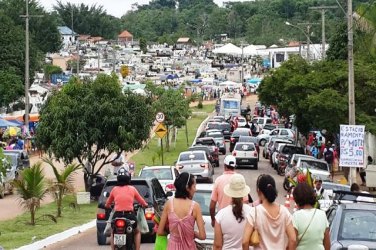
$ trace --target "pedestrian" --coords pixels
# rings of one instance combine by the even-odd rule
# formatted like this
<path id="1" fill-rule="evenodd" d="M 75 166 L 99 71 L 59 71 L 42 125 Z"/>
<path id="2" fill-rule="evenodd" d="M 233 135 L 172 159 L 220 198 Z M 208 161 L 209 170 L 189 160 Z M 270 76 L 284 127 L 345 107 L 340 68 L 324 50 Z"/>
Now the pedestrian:
<path id="1" fill-rule="evenodd" d="M 361 180 L 362 180 L 362 182 L 361 186 L 366 186 L 366 168 L 373 163 L 373 158 L 370 156 L 368 156 L 367 159 L 367 164 L 365 168 L 360 168 L 359 172 Z"/>
<path id="2" fill-rule="evenodd" d="M 328 193 L 322 186 L 322 181 L 323 180 L 319 179 L 315 181 L 315 186 L 314 191 L 316 195 L 317 198 L 320 199 L 326 200 L 330 200 Z"/>
<path id="3" fill-rule="evenodd" d="M 247 216 L 247 220 L 244 232 L 242 244 L 242 250 L 248 250 L 249 248 L 250 238 L 254 230 L 257 230 L 260 236 L 260 244 L 253 249 L 267 250 L 274 249 L 286 249 L 293 250 L 296 246 L 296 237 L 292 222 L 292 217 L 288 209 L 275 202 L 277 197 L 277 193 L 275 181 L 272 176 L 263 174 L 258 177 L 257 184 L 257 191 L 261 204 L 251 208 L 250 212 Z"/>
<path id="4" fill-rule="evenodd" d="M 326 213 L 323 211 L 314 207 L 316 202 L 316 195 L 312 188 L 308 184 L 304 182 L 303 183 L 299 183 L 293 192 L 293 196 L 295 201 L 299 208 L 293 215 L 293 223 L 295 230 L 297 242 L 297 250 L 309 250 L 313 249 L 322 250 L 330 250 L 329 224 L 327 220 Z"/>
<path id="5" fill-rule="evenodd" d="M 245 225 L 246 221 L 245 217 L 250 211 L 251 207 L 247 204 L 243 204 L 243 198 L 249 194 L 250 190 L 249 186 L 247 186 L 244 177 L 240 174 L 233 174 L 230 179 L 230 183 L 224 187 L 224 193 L 232 199 L 232 203 L 226 207 L 220 210 L 215 217 L 214 242 L 214 250 L 221 250 L 241 249 L 243 236 L 243 232 Z"/>
<path id="6" fill-rule="evenodd" d="M 318 158 L 319 151 L 317 147 L 317 142 L 314 142 L 310 150 L 312 156 L 316 158 Z"/>
<path id="7" fill-rule="evenodd" d="M 330 172 L 331 174 L 332 179 L 334 174 L 333 168 L 334 154 L 334 149 L 329 146 L 330 144 L 330 142 L 329 141 L 326 147 L 323 152 L 324 160 L 328 163 Z"/>
<path id="8" fill-rule="evenodd" d="M 183 172 L 175 180 L 174 185 L 176 189 L 175 193 L 175 197 L 167 201 L 164 208 L 158 228 L 157 234 L 162 236 L 167 235 L 168 231 L 169 231 L 170 236 L 167 249 L 172 250 L 187 250 L 196 249 L 195 238 L 202 240 L 206 240 L 206 234 L 200 205 L 194 201 L 192 199 L 196 191 L 196 181 L 194 176 L 189 173 Z M 194 231 L 195 224 L 197 224 L 198 231 Z M 169 230 L 166 230 L 167 223 Z"/>
<path id="9" fill-rule="evenodd" d="M 215 215 L 216 207 L 218 207 L 218 211 L 232 204 L 232 199 L 224 193 L 224 187 L 230 182 L 230 178 L 234 173 L 235 175 L 236 158 L 235 157 L 231 155 L 227 155 L 224 160 L 224 170 L 223 174 L 216 179 L 213 188 L 210 205 L 210 214 L 213 228 L 215 224 Z M 243 199 L 244 202 L 248 202 L 248 195 L 246 195 Z"/>

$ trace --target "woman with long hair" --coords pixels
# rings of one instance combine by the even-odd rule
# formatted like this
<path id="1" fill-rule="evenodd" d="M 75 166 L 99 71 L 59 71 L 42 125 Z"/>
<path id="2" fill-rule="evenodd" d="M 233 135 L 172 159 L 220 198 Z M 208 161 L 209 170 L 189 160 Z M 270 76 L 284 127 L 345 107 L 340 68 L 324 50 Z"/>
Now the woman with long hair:
<path id="1" fill-rule="evenodd" d="M 271 175 L 259 175 L 257 182 L 257 191 L 261 204 L 255 207 L 252 207 L 250 212 L 247 217 L 247 224 L 246 222 L 242 246 L 243 250 L 248 250 L 249 248 L 250 238 L 254 230 L 257 230 L 260 236 L 260 244 L 253 249 L 267 250 L 276 249 L 286 249 L 293 250 L 296 246 L 296 238 L 292 222 L 292 217 L 288 209 L 275 202 L 277 195 L 277 191 L 275 181 Z"/>
<path id="2" fill-rule="evenodd" d="M 195 177 L 189 173 L 183 172 L 179 176 L 174 183 L 176 190 L 174 198 L 166 202 L 157 232 L 158 235 L 166 235 L 166 225 L 168 225 L 170 236 L 168 243 L 168 249 L 173 250 L 191 250 L 196 249 L 196 247 L 194 239 L 197 238 L 203 241 L 206 237 L 205 228 L 200 205 L 191 199 L 196 191 L 196 184 Z M 193 230 L 195 223 L 197 223 L 198 231 Z"/>
<path id="3" fill-rule="evenodd" d="M 297 250 L 307 250 L 311 249 L 322 250 L 330 250 L 329 224 L 327 220 L 326 213 L 320 209 L 316 209 L 314 206 L 316 202 L 316 195 L 313 189 L 306 183 L 299 183 L 293 192 L 293 196 L 296 203 L 299 209 L 293 215 L 293 227 L 294 225 L 297 241 Z"/>
<path id="4" fill-rule="evenodd" d="M 240 174 L 233 174 L 230 179 L 230 183 L 224 187 L 224 193 L 228 196 L 232 198 L 232 204 L 220 210 L 215 217 L 214 238 L 214 250 L 224 250 L 241 249 L 244 229 L 246 221 L 245 217 L 250 211 L 251 207 L 247 204 L 243 204 L 243 197 L 247 196 L 250 192 L 250 188 L 246 184 L 244 177 Z"/>

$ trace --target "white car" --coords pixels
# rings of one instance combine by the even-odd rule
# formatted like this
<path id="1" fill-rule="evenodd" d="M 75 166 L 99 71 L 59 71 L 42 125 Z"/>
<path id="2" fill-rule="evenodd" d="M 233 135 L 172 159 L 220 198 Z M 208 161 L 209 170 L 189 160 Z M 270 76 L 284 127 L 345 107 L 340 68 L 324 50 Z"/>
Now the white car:
<path id="1" fill-rule="evenodd" d="M 199 204 L 201 208 L 202 213 L 205 224 L 206 238 L 205 240 L 201 240 L 195 239 L 196 242 L 203 246 L 203 249 L 213 249 L 214 237 L 214 229 L 211 225 L 211 220 L 209 208 L 210 207 L 211 195 L 213 188 L 213 184 L 197 184 L 196 187 L 196 192 L 194 195 L 193 200 Z M 197 225 L 195 225 L 195 230 L 197 231 L 198 230 Z"/>
<path id="2" fill-rule="evenodd" d="M 299 158 L 297 165 L 298 168 L 303 170 L 305 173 L 307 168 L 311 173 L 313 179 L 319 179 L 323 181 L 331 181 L 331 178 L 329 166 L 327 162 L 323 160 L 306 158 Z"/>
<path id="3" fill-rule="evenodd" d="M 238 127 L 245 127 L 247 123 L 246 119 L 243 117 L 238 117 Z"/>
<path id="4" fill-rule="evenodd" d="M 253 122 L 258 124 L 261 129 L 263 129 L 266 124 L 270 124 L 272 123 L 272 119 L 268 117 L 259 117 L 255 118 L 252 120 Z"/>
<path id="5" fill-rule="evenodd" d="M 178 169 L 174 166 L 144 166 L 139 173 L 139 177 L 146 178 L 157 178 L 165 192 L 171 191 L 175 191 L 174 180 L 178 177 L 180 173 Z"/>
<path id="6" fill-rule="evenodd" d="M 252 166 L 255 168 L 253 169 L 258 169 L 258 153 L 255 144 L 251 142 L 237 142 L 232 153 L 232 154 L 236 159 L 236 165 L 239 166 Z"/>
<path id="7" fill-rule="evenodd" d="M 276 128 L 269 133 L 271 134 L 260 134 L 257 136 L 259 143 L 260 146 L 264 146 L 271 136 L 272 137 L 277 136 L 281 137 L 285 137 L 292 140 L 295 140 L 295 133 L 293 130 L 284 128 Z"/>

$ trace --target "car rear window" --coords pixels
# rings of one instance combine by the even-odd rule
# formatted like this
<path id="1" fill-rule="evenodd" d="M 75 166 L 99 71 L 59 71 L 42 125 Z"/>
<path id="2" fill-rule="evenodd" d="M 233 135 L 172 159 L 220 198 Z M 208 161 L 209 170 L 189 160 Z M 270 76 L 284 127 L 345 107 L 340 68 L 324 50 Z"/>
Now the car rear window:
<path id="1" fill-rule="evenodd" d="M 285 145 L 282 150 L 282 153 L 285 154 L 290 154 L 288 155 L 297 154 L 304 154 L 304 149 L 300 147 L 292 146 Z"/>
<path id="2" fill-rule="evenodd" d="M 210 214 L 209 209 L 211 198 L 211 192 L 208 191 L 198 190 L 194 193 L 193 200 L 199 204 L 201 208 L 202 214 L 205 216 L 209 216 Z"/>
<path id="3" fill-rule="evenodd" d="M 265 124 L 263 128 L 264 129 L 268 130 L 272 130 L 276 128 L 276 126 L 269 124 Z"/>
<path id="4" fill-rule="evenodd" d="M 232 135 L 233 137 L 236 136 L 238 137 L 243 135 L 244 136 L 249 136 L 249 130 L 245 130 L 241 129 L 243 130 L 235 130 Z"/>
<path id="5" fill-rule="evenodd" d="M 207 145 L 211 146 L 215 145 L 215 141 L 212 139 L 208 139 L 202 140 L 203 139 L 199 140 L 195 143 L 198 144 Z"/>
<path id="6" fill-rule="evenodd" d="M 219 138 L 223 137 L 223 134 L 219 132 L 214 132 L 216 133 L 208 133 L 208 137 Z"/>
<path id="7" fill-rule="evenodd" d="M 203 153 L 194 152 L 191 154 L 187 153 L 183 154 L 180 155 L 179 160 L 180 161 L 198 160 L 205 160 L 205 157 Z M 190 155 L 194 155 L 193 156 L 191 160 Z"/>
<path id="8" fill-rule="evenodd" d="M 303 169 L 308 168 L 319 170 L 321 170 L 328 171 L 328 167 L 326 163 L 317 161 L 311 161 L 303 160 L 305 161 L 301 161 L 301 166 Z"/>
<path id="9" fill-rule="evenodd" d="M 216 123 L 208 123 L 207 127 L 210 129 L 220 129 L 220 124 Z"/>
<path id="10" fill-rule="evenodd" d="M 137 183 L 131 185 L 135 187 L 140 194 L 145 200 L 146 202 L 151 203 L 153 202 L 152 198 L 152 194 L 150 194 L 150 190 L 149 187 L 145 181 L 143 181 L 144 183 L 137 182 Z M 114 187 L 116 186 L 116 182 L 112 181 L 111 182 L 107 182 L 104 188 L 103 189 L 102 193 L 103 195 L 103 192 L 107 192 L 110 193 L 113 188 Z M 105 198 L 101 195 L 99 202 L 103 202 L 108 198 Z M 103 199 L 105 200 L 102 200 Z"/>
<path id="11" fill-rule="evenodd" d="M 231 127 L 231 125 L 227 123 L 224 123 L 220 125 L 220 129 L 225 130 L 226 130 L 230 131 Z"/>
<path id="12" fill-rule="evenodd" d="M 355 242 L 358 241 L 369 241 L 376 242 L 376 210 L 352 210 L 344 210 L 342 215 L 340 228 L 339 231 L 339 240 L 350 240 Z"/>
<path id="13" fill-rule="evenodd" d="M 144 168 L 141 172 L 141 173 L 140 177 L 147 178 L 156 178 L 160 180 L 172 180 L 173 178 L 171 168 L 167 168 L 151 169 Z"/>
<path id="14" fill-rule="evenodd" d="M 254 145 L 251 144 L 237 143 L 235 147 L 235 150 L 242 151 L 254 151 L 255 149 Z"/>

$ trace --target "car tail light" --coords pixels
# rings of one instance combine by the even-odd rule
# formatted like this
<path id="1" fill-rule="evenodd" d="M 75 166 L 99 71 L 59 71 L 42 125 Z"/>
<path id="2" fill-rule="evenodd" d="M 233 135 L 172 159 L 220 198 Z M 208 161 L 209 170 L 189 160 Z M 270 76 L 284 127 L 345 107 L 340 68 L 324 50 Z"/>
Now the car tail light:
<path id="1" fill-rule="evenodd" d="M 200 167 L 207 169 L 208 168 L 208 164 L 200 164 Z"/>
<path id="2" fill-rule="evenodd" d="M 180 169 L 184 168 L 184 166 L 182 165 L 176 165 L 177 168 Z"/>
<path id="3" fill-rule="evenodd" d="M 118 228 L 124 228 L 126 224 L 125 220 L 121 219 L 119 219 L 115 221 L 115 226 Z"/>
<path id="4" fill-rule="evenodd" d="M 234 155 L 232 156 L 234 156 L 238 155 L 237 154 L 236 150 L 235 152 L 234 150 L 232 154 Z"/>
<path id="5" fill-rule="evenodd" d="M 257 157 L 257 151 L 255 151 L 254 154 L 255 157 Z"/>
<path id="6" fill-rule="evenodd" d="M 235 138 L 230 138 L 231 143 L 232 142 L 235 142 Z"/>
<path id="7" fill-rule="evenodd" d="M 145 218 L 148 220 L 153 220 L 154 218 L 154 213 L 155 215 L 154 210 L 154 208 L 152 207 L 148 207 L 150 208 L 146 208 L 145 211 Z"/>
<path id="8" fill-rule="evenodd" d="M 97 219 L 100 220 L 105 220 L 106 218 L 106 217 L 105 213 L 97 213 Z"/>
<path id="9" fill-rule="evenodd" d="M 175 184 L 170 183 L 172 184 L 167 184 L 165 188 L 167 192 L 168 191 L 175 191 L 176 189 L 174 185 Z"/>

